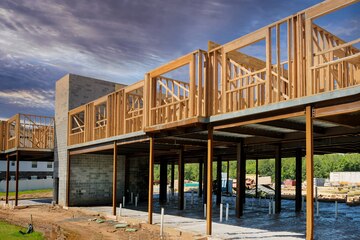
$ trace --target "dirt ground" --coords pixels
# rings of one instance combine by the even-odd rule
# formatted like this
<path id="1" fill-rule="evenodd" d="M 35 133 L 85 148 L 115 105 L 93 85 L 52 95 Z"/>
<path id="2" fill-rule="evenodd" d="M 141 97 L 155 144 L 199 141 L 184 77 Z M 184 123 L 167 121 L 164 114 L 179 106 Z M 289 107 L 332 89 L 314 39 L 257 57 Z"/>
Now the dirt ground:
<path id="1" fill-rule="evenodd" d="M 129 239 L 161 239 L 159 226 L 146 224 L 135 219 L 123 218 L 121 222 L 127 224 L 127 228 L 116 228 L 115 225 L 120 223 L 111 219 L 107 219 L 99 214 L 91 212 L 86 212 L 85 210 L 73 209 L 66 210 L 58 206 L 40 205 L 35 206 L 30 206 L 23 208 L 10 209 L 3 207 L 0 211 L 0 219 L 4 220 L 10 223 L 25 227 L 30 223 L 31 215 L 34 229 L 43 233 L 46 239 L 77 240 L 81 239 L 92 240 Z M 186 233 L 173 229 L 165 229 L 165 235 L 162 239 L 207 239 L 200 236 L 196 236 L 190 233 Z M 126 229 L 136 229 L 136 232 L 127 232 Z"/>

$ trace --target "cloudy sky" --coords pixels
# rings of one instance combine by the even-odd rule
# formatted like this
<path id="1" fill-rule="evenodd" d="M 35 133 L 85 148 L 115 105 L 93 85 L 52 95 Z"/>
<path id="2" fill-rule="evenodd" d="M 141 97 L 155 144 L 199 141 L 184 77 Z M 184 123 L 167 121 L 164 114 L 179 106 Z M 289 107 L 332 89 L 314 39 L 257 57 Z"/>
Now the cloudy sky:
<path id="1" fill-rule="evenodd" d="M 225 43 L 322 1 L 318 0 L 175 0 L 68 0 L 0 0 L 0 118 L 7 118 L 19 112 L 46 115 L 53 115 L 55 81 L 67 73 L 73 73 L 128 84 L 135 82 L 143 78 L 144 73 L 175 58 L 199 48 L 206 49 L 208 40 Z M 330 29 L 343 38 L 351 40 L 359 36 L 360 14 L 360 6 L 357 4 L 336 13 L 329 18 L 319 19 L 319 24 Z M 347 28 L 342 28 L 340 24 L 345 24 Z"/>

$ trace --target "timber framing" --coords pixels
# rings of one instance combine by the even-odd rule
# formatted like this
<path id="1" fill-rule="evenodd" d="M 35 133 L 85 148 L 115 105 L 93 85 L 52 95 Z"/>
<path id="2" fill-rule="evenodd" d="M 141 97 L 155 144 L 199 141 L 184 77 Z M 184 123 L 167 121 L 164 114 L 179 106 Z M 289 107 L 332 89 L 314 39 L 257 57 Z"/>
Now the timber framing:
<path id="1" fill-rule="evenodd" d="M 265 27 L 222 45 L 208 41 L 208 51 L 196 50 L 177 59 L 144 74 L 145 79 L 68 112 L 68 156 L 93 152 L 112 154 L 117 150 L 127 156 L 149 156 L 149 181 L 148 222 L 153 223 L 153 165 L 162 162 L 173 165 L 180 164 L 180 178 L 183 174 L 183 164 L 204 162 L 204 203 L 207 203 L 206 230 L 207 235 L 212 235 L 212 163 L 215 158 L 221 161 L 237 161 L 238 168 L 237 172 L 238 186 L 241 190 L 244 179 L 246 160 L 276 158 L 277 166 L 277 182 L 276 213 L 281 212 L 280 183 L 281 157 L 297 157 L 297 171 L 301 171 L 301 157 L 306 153 L 306 174 L 308 183 L 312 181 L 313 171 L 313 154 L 360 152 L 360 52 L 355 46 L 360 40 L 356 39 L 346 42 L 330 32 L 314 23 L 315 19 L 358 2 L 354 0 L 329 0 L 280 20 Z M 307 199 L 307 239 L 314 239 L 314 214 L 312 208 L 312 191 L 309 187 Z M 262 43 L 264 59 L 260 59 L 243 52 L 244 47 Z M 244 192 L 238 191 L 236 215 L 240 218 L 243 214 L 243 204 Z M 296 210 L 300 208 L 300 199 L 297 195 Z M 181 192 L 179 202 L 184 201 Z M 1 124 L 0 132 L 4 131 Z M 5 144 L 0 141 L 0 146 Z"/>

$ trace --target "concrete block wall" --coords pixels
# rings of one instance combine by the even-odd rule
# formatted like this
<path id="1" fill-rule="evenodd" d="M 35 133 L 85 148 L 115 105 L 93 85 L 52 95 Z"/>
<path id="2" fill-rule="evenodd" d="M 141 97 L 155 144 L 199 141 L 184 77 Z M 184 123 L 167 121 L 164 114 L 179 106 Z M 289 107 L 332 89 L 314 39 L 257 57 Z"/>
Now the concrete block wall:
<path id="1" fill-rule="evenodd" d="M 139 194 L 139 201 L 147 201 L 148 197 L 148 185 L 149 167 L 148 165 L 149 161 L 148 157 L 138 157 L 134 158 L 130 158 L 128 159 L 129 167 L 128 178 L 129 176 L 129 185 L 128 187 L 129 191 L 134 193 L 134 195 Z"/>
<path id="2" fill-rule="evenodd" d="M 55 107 L 55 138 L 54 161 L 54 178 L 59 178 L 58 187 L 54 185 L 54 196 L 58 196 L 58 199 L 54 199 L 61 205 L 65 205 L 66 201 L 66 190 L 67 168 L 67 152 L 68 148 L 67 143 L 67 135 L 68 111 L 85 104 L 125 86 L 123 85 L 92 78 L 80 76 L 72 74 L 68 74 L 56 82 Z"/>

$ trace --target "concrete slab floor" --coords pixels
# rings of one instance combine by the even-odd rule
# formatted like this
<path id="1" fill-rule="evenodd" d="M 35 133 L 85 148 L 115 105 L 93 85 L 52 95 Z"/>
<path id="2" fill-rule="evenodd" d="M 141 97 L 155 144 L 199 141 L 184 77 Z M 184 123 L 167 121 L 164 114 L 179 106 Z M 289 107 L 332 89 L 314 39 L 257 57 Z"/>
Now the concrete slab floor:
<path id="1" fill-rule="evenodd" d="M 282 200 L 282 214 L 269 214 L 269 199 L 255 199 L 247 198 L 246 200 L 244 216 L 238 220 L 235 216 L 235 197 L 223 197 L 222 200 L 224 205 L 223 214 L 223 222 L 220 223 L 219 207 L 215 205 L 215 196 L 213 196 L 213 238 L 226 239 L 305 239 L 305 227 L 306 223 L 305 210 L 300 213 L 294 213 L 295 202 L 291 200 Z M 315 239 L 339 240 L 340 239 L 357 239 L 360 234 L 360 207 L 350 207 L 343 203 L 338 203 L 338 213 L 336 218 L 335 213 L 335 203 L 319 202 L 319 216 L 315 216 Z M 154 196 L 154 224 L 160 224 L 160 210 L 163 206 L 165 210 L 164 225 L 175 228 L 179 230 L 205 234 L 206 226 L 206 222 L 204 216 L 202 201 L 199 202 L 197 196 L 193 195 L 194 203 L 191 204 L 192 200 L 191 193 L 186 193 L 186 209 L 182 211 L 177 210 L 177 197 L 175 196 L 166 204 L 160 206 L 157 195 Z M 135 218 L 147 221 L 147 207 L 146 203 L 141 203 L 137 208 L 132 204 L 127 204 L 122 210 L 122 215 L 128 217 Z M 112 210 L 111 207 L 86 207 L 93 210 L 111 215 Z M 229 205 L 229 220 L 225 221 L 225 208 L 227 202 Z"/>

